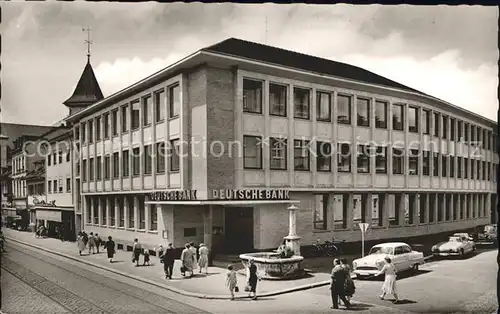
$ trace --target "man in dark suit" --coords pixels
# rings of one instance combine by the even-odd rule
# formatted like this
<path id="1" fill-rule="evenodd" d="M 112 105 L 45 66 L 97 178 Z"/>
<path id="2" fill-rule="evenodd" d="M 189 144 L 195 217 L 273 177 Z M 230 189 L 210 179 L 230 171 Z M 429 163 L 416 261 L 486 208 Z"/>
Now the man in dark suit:
<path id="1" fill-rule="evenodd" d="M 169 243 L 167 248 L 164 253 L 162 257 L 162 259 L 164 266 L 165 278 L 168 279 L 172 279 L 174 262 L 175 260 L 175 250 L 172 245 L 172 243 Z"/>
<path id="2" fill-rule="evenodd" d="M 340 260 L 336 259 L 334 261 L 334 266 L 332 270 L 331 277 L 332 281 L 330 286 L 332 302 L 332 309 L 339 309 L 339 298 L 343 302 L 347 309 L 349 309 L 351 305 L 347 300 L 345 296 L 345 283 L 347 278 L 347 274 L 344 268 L 341 264 Z"/>

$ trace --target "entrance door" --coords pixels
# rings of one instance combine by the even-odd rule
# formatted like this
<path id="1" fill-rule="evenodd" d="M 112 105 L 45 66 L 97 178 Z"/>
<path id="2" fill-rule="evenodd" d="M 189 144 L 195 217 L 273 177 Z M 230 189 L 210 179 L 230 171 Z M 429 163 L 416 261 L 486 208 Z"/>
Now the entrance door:
<path id="1" fill-rule="evenodd" d="M 227 253 L 235 254 L 239 254 L 253 251 L 253 230 L 254 226 L 253 221 L 253 208 L 249 207 L 225 207 L 225 245 Z"/>

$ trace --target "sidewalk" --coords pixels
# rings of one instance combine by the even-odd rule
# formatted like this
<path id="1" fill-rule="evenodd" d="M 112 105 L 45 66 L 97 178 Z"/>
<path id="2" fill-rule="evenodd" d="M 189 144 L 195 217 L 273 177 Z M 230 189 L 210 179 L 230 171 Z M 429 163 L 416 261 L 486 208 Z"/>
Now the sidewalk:
<path id="1" fill-rule="evenodd" d="M 209 267 L 208 275 L 196 273 L 192 279 L 184 278 L 180 273 L 180 261 L 176 259 L 174 267 L 174 275 L 172 280 L 165 279 L 162 265 L 156 256 L 151 256 L 151 266 L 145 266 L 135 267 L 135 263 L 132 263 L 132 252 L 126 252 L 118 249 L 113 264 L 109 262 L 105 250 L 100 253 L 80 256 L 75 242 L 62 242 L 56 239 L 48 238 L 35 238 L 33 233 L 16 231 L 11 229 L 3 228 L 3 232 L 8 243 L 13 244 L 17 242 L 34 247 L 96 267 L 151 284 L 183 295 L 207 299 L 230 299 L 225 284 L 227 269 L 216 267 Z M 330 275 L 325 273 L 314 273 L 303 279 L 283 281 L 275 281 L 263 280 L 258 284 L 259 295 L 263 297 L 293 292 L 328 285 L 330 281 Z M 238 274 L 238 285 L 242 291 L 246 280 L 245 276 Z M 247 297 L 246 293 L 240 292 L 240 297 Z"/>

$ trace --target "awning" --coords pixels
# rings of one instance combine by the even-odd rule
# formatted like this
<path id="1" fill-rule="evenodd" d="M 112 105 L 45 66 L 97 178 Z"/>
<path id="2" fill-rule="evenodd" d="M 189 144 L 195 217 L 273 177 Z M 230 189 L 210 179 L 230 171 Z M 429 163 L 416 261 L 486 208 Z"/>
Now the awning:
<path id="1" fill-rule="evenodd" d="M 45 220 L 58 222 L 62 222 L 62 218 L 61 211 L 43 210 L 36 209 L 36 219 L 39 220 Z"/>
<path id="2" fill-rule="evenodd" d="M 145 204 L 150 205 L 210 205 L 251 205 L 272 204 L 298 204 L 301 202 L 298 200 L 210 200 L 188 201 L 178 201 L 172 200 L 170 201 L 145 201 Z"/>

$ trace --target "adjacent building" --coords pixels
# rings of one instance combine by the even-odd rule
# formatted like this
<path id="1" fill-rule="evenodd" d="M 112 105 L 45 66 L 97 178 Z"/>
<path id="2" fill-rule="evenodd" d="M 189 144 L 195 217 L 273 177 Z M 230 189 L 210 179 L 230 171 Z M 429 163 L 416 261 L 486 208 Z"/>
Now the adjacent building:
<path id="1" fill-rule="evenodd" d="M 129 244 L 137 237 L 148 247 L 167 241 L 180 248 L 185 242 L 206 243 L 219 251 L 238 252 L 276 248 L 288 233 L 289 217 L 287 207 L 291 200 L 298 201 L 297 229 L 302 245 L 310 245 L 318 238 L 325 240 L 335 237 L 349 241 L 360 241 L 359 223 L 370 223 L 366 240 L 408 237 L 463 229 L 489 223 L 496 206 L 495 175 L 498 163 L 495 122 L 436 98 L 354 66 L 232 38 L 205 48 L 107 98 L 98 97 L 78 106 L 70 105 L 71 114 L 66 120 L 72 128 L 75 145 L 81 152 L 74 162 L 76 186 L 81 187 L 81 209 L 85 231 L 112 236 L 118 243 Z"/>

